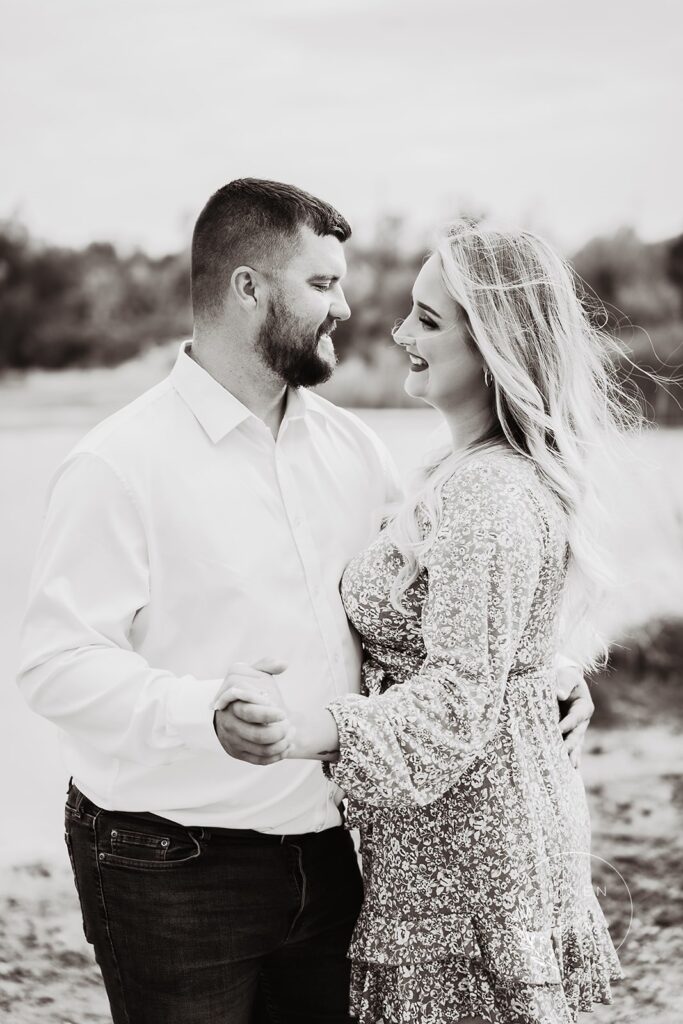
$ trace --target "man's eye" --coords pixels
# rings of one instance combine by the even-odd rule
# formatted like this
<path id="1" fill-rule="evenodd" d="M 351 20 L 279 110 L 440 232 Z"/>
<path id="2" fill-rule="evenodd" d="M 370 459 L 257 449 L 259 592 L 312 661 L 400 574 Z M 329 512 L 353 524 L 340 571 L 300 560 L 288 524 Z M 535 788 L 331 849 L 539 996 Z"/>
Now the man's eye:
<path id="1" fill-rule="evenodd" d="M 317 282 L 313 284 L 314 288 L 321 291 L 328 291 L 330 287 L 330 282 Z"/>

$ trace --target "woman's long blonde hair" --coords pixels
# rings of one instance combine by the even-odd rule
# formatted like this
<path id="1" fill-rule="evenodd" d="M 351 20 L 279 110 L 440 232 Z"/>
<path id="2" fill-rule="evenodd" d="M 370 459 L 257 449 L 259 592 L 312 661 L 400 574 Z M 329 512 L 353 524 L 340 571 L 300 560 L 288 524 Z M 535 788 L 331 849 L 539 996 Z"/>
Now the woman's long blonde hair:
<path id="1" fill-rule="evenodd" d="M 616 343 L 595 324 L 596 304 L 566 262 L 543 239 L 528 231 L 497 230 L 463 221 L 452 224 L 436 246 L 444 289 L 462 309 L 473 340 L 492 379 L 493 429 L 463 453 L 444 448 L 424 469 L 400 509 L 387 518 L 387 527 L 405 562 L 392 587 L 392 604 L 405 612 L 404 593 L 417 578 L 440 524 L 442 488 L 460 462 L 484 447 L 505 440 L 516 451 L 531 461 L 566 513 L 573 596 L 564 615 L 588 621 L 588 614 L 610 574 L 599 540 L 601 509 L 591 468 L 592 455 L 604 451 L 639 423 L 639 404 L 618 385 L 615 370 Z M 595 637 L 582 653 L 585 664 L 595 663 Z"/>

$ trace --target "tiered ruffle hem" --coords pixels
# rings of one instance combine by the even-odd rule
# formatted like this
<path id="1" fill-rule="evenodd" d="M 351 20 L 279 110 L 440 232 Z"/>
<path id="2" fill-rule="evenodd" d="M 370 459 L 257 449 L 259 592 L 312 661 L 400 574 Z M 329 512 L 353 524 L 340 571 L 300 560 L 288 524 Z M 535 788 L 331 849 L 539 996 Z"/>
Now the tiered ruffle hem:
<path id="1" fill-rule="evenodd" d="M 593 907 L 569 925 L 536 932 L 517 927 L 494 927 L 480 919 L 451 914 L 400 922 L 362 912 L 350 953 L 352 960 L 352 1009 L 360 1024 L 452 1024 L 469 1015 L 500 1024 L 576 1024 L 579 1011 L 590 1011 L 595 1003 L 612 1003 L 611 982 L 624 977 L 597 898 Z"/>

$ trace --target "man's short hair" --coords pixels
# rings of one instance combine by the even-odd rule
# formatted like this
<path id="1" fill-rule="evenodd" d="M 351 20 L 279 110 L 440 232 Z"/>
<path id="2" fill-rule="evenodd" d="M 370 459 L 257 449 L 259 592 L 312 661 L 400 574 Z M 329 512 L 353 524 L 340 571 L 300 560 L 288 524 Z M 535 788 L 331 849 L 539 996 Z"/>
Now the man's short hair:
<path id="1" fill-rule="evenodd" d="M 213 194 L 199 215 L 193 232 L 191 260 L 192 299 L 195 319 L 210 317 L 221 309 L 232 273 L 237 266 L 246 265 L 258 269 L 264 262 L 287 258 L 290 246 L 302 226 L 307 226 L 320 236 L 333 235 L 343 242 L 351 236 L 351 229 L 344 217 L 329 204 L 292 185 L 252 178 L 243 178 L 228 183 Z"/>

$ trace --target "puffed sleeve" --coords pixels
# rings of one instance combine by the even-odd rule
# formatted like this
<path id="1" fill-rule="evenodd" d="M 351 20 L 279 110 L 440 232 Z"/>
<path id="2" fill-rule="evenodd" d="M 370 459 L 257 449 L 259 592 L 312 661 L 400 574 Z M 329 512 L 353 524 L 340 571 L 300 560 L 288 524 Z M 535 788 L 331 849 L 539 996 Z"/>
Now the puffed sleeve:
<path id="1" fill-rule="evenodd" d="M 545 534 L 541 514 L 520 469 L 510 470 L 509 459 L 492 463 L 469 463 L 445 484 L 440 527 L 425 563 L 428 574 L 428 593 L 422 610 L 422 626 L 427 655 L 418 674 L 376 696 L 347 695 L 328 705 L 339 729 L 340 759 L 328 768 L 331 778 L 356 801 L 377 806 L 429 804 L 451 788 L 492 738 L 500 715 L 508 673 L 524 630 L 539 579 Z"/>

